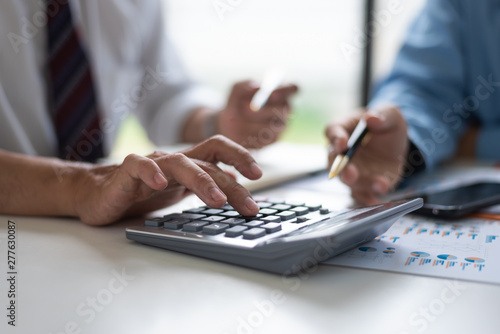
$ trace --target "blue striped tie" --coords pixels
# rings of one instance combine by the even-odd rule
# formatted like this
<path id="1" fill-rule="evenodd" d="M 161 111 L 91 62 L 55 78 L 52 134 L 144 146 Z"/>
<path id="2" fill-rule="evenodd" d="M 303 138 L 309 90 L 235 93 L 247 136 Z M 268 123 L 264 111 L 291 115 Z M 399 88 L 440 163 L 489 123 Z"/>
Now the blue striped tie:
<path id="1" fill-rule="evenodd" d="M 74 25 L 68 1 L 54 0 L 47 0 L 48 26 L 48 44 L 49 56 L 48 63 L 52 103 L 54 115 L 54 123 L 58 141 L 58 155 L 61 159 L 80 161 L 94 162 L 103 156 L 103 139 L 104 135 L 100 127 L 100 117 L 98 112 L 96 95 L 94 90 L 91 70 L 85 52 L 80 44 L 77 32 Z"/>

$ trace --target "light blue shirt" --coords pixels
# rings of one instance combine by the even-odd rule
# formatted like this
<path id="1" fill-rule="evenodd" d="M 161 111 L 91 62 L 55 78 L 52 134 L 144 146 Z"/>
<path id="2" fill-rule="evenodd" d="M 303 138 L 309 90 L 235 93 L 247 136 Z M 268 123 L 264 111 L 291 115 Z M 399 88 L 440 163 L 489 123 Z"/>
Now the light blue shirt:
<path id="1" fill-rule="evenodd" d="M 480 126 L 476 149 L 477 158 L 485 160 L 500 160 L 500 0 L 429 0 L 410 28 L 390 75 L 382 82 L 376 90 L 370 106 L 374 107 L 385 104 L 392 104 L 400 107 L 409 127 L 409 138 L 420 150 L 425 160 L 427 168 L 432 168 L 455 153 L 459 139 L 471 122 L 477 122 Z"/>

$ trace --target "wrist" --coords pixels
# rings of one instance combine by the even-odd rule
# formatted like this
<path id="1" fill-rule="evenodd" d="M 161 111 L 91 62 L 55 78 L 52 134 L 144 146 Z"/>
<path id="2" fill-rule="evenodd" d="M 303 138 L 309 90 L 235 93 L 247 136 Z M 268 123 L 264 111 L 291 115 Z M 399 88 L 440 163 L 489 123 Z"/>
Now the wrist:
<path id="1" fill-rule="evenodd" d="M 65 206 L 67 208 L 69 217 L 70 216 L 81 218 L 82 212 L 81 211 L 82 206 L 88 199 L 91 196 L 87 190 L 95 184 L 92 170 L 97 167 L 92 165 L 83 163 L 73 163 L 69 166 L 66 166 L 65 173 L 66 171 L 66 177 L 64 183 L 65 190 L 62 192 L 68 194 Z"/>
<path id="2" fill-rule="evenodd" d="M 194 110 L 183 128 L 182 141 L 185 142 L 197 143 L 202 141 L 213 136 L 218 133 L 219 125 L 218 126 L 219 119 L 218 114 L 220 113 L 215 110 L 208 108 L 203 107 Z"/>
<path id="3" fill-rule="evenodd" d="M 403 179 L 407 178 L 418 173 L 422 172 L 426 167 L 425 161 L 422 154 L 415 144 L 410 140 L 408 140 L 408 148 L 404 168 L 403 175 Z"/>

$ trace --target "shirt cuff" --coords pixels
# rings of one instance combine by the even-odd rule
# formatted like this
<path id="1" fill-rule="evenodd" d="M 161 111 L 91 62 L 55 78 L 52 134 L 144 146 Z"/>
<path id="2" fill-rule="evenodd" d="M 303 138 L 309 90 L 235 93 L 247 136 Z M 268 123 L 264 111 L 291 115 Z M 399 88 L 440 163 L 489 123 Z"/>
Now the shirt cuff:
<path id="1" fill-rule="evenodd" d="M 150 137 L 153 142 L 157 145 L 167 145 L 182 142 L 182 130 L 187 121 L 194 110 L 203 107 L 218 110 L 222 109 L 223 105 L 222 98 L 212 90 L 203 87 L 197 86 L 178 94 L 175 98 L 162 105 L 161 110 L 154 119 L 154 123 Z"/>

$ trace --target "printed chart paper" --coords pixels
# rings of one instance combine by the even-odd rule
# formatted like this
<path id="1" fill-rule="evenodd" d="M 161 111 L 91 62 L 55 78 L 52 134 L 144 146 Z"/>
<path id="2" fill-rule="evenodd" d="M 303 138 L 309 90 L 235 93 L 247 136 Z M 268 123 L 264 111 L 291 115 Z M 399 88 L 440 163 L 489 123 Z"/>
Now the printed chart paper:
<path id="1" fill-rule="evenodd" d="M 324 262 L 328 264 L 422 275 L 500 284 L 500 221 L 474 218 L 466 218 L 452 222 L 412 215 L 407 215 L 399 220 L 383 235 L 359 247 Z"/>

